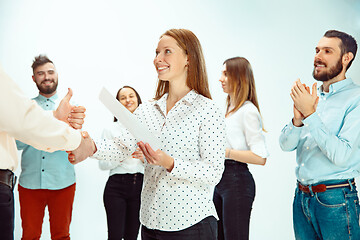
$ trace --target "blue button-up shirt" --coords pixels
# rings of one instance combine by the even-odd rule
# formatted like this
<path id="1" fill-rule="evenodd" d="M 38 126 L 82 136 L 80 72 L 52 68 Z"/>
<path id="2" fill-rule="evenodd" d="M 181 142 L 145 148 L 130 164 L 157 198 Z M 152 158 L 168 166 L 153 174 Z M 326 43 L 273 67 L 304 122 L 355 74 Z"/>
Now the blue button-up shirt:
<path id="1" fill-rule="evenodd" d="M 19 179 L 19 183 L 22 187 L 30 189 L 48 189 L 53 190 L 62 189 L 75 183 L 75 174 L 74 167 L 68 160 L 68 154 L 64 151 L 58 151 L 51 153 L 41 151 L 19 141 L 15 141 L 19 150 L 23 150 L 22 154 L 21 165 L 22 170 Z M 57 94 L 56 94 L 49 98 L 39 95 L 34 100 L 45 110 L 55 110 L 59 103 Z"/>
<path id="2" fill-rule="evenodd" d="M 313 184 L 321 181 L 333 179 L 346 179 L 360 176 L 360 86 L 354 84 L 351 79 L 346 79 L 330 85 L 328 93 L 323 91 L 321 86 L 319 89 L 319 102 L 315 113 L 303 120 L 304 127 L 295 127 L 291 122 L 283 128 L 282 132 L 279 139 L 281 148 L 285 151 L 292 151 L 296 149 L 296 162 L 297 160 L 296 174 L 298 181 L 304 184 Z"/>

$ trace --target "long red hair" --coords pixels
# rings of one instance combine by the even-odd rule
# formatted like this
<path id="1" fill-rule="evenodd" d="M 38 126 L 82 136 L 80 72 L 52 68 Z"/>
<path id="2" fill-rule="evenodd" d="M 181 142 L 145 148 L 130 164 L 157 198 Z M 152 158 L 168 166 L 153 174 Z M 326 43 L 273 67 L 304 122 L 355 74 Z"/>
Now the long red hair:
<path id="1" fill-rule="evenodd" d="M 185 53 L 188 57 L 188 71 L 186 83 L 189 88 L 195 90 L 199 94 L 211 99 L 211 96 L 208 83 L 208 79 L 206 69 L 205 62 L 201 46 L 199 41 L 195 34 L 189 30 L 185 29 L 170 29 L 165 32 L 160 38 L 164 36 L 169 36 L 175 39 L 180 48 L 184 50 Z M 154 99 L 157 100 L 161 98 L 164 94 L 169 92 L 169 81 L 158 80 L 157 88 Z"/>

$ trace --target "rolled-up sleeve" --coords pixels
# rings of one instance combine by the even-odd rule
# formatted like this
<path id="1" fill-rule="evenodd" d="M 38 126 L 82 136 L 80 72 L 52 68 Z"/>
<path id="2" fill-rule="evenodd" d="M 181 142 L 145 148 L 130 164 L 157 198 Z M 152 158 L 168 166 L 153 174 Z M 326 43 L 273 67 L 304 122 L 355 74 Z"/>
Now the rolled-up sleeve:
<path id="1" fill-rule="evenodd" d="M 260 114 L 259 113 L 256 108 L 247 108 L 247 110 L 243 116 L 244 127 L 244 131 L 246 142 L 252 152 L 257 155 L 263 158 L 267 158 L 269 155 L 269 153 L 266 147 L 265 140 L 265 136 L 264 138 L 263 132 Z"/>

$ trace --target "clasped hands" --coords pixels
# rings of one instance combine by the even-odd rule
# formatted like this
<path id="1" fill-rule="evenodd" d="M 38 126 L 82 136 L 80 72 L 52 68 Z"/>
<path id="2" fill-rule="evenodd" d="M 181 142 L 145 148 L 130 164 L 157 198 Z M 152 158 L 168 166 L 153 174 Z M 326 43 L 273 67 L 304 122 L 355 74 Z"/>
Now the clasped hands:
<path id="1" fill-rule="evenodd" d="M 317 95 L 317 85 L 315 82 L 312 86 L 312 90 L 310 93 L 310 88 L 304 84 L 301 83 L 300 79 L 297 79 L 292 88 L 291 91 L 290 95 L 294 103 L 293 109 L 294 113 L 293 124 L 298 127 L 303 125 L 302 124 L 302 120 L 314 113 L 316 110 L 319 99 Z"/>
<path id="2" fill-rule="evenodd" d="M 81 129 L 84 122 L 86 108 L 82 106 L 74 106 L 70 104 L 70 100 L 73 94 L 72 90 L 69 88 L 67 94 L 61 101 L 57 109 L 53 113 L 54 117 L 68 124 L 75 129 Z M 83 131 L 82 130 L 81 135 L 82 135 L 81 142 L 78 148 L 70 152 L 66 152 L 69 154 L 68 159 L 74 158 L 74 154 L 77 154 L 76 162 L 74 164 L 83 160 L 90 156 L 95 152 L 96 148 L 94 143 L 87 132 Z"/>
<path id="3" fill-rule="evenodd" d="M 162 166 L 162 167 L 166 168 L 170 173 L 174 166 L 174 159 L 159 149 L 155 151 L 152 149 L 148 143 L 144 144 L 143 142 L 138 142 L 138 148 L 135 152 L 131 154 L 132 157 L 140 159 L 142 161 L 144 161 L 143 156 L 149 164 Z M 82 140 L 80 146 L 76 150 L 69 152 L 68 159 L 72 164 L 76 164 L 84 160 L 88 157 L 93 155 L 96 150 L 96 146 L 93 141 L 87 133 L 88 132 L 82 132 Z"/>
<path id="4" fill-rule="evenodd" d="M 96 151 L 96 146 L 94 142 L 87 132 L 86 131 L 82 131 L 81 134 L 82 135 L 81 142 L 78 148 L 72 151 L 68 151 L 68 160 L 74 165 L 80 162 L 93 155 Z"/>
<path id="5" fill-rule="evenodd" d="M 54 114 L 56 118 L 67 123 L 75 129 L 81 129 L 84 122 L 86 108 L 82 106 L 73 106 L 70 104 L 70 100 L 73 94 L 71 89 L 69 87 L 67 95 L 63 98 Z M 163 167 L 167 169 L 170 173 L 174 166 L 174 159 L 159 149 L 154 151 L 148 143 L 138 142 L 139 147 L 131 156 L 144 161 L 143 157 L 145 156 L 146 159 L 149 164 L 158 165 Z M 77 149 L 71 151 L 67 151 L 68 155 L 68 159 L 72 164 L 76 164 L 80 162 L 93 155 L 97 151 L 96 146 L 92 139 L 86 131 L 82 131 L 81 134 L 82 135 L 81 142 Z"/>

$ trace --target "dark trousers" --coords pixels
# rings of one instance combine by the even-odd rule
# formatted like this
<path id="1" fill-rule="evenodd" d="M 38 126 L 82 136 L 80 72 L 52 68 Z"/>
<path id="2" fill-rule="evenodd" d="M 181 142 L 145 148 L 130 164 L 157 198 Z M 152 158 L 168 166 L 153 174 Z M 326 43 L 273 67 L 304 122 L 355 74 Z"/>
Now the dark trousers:
<path id="1" fill-rule="evenodd" d="M 123 239 L 128 240 L 136 240 L 138 235 L 140 224 L 139 218 L 140 204 L 140 198 L 143 180 L 143 174 L 139 173 L 134 174 L 115 174 L 109 177 L 105 187 L 103 199 L 107 217 L 108 233 L 108 240 L 119 240 Z"/>
<path id="2" fill-rule="evenodd" d="M 225 169 L 221 180 L 215 188 L 214 195 L 214 203 L 219 217 L 218 228 L 218 240 L 245 240 L 249 239 L 249 225 L 252 206 L 255 196 L 255 183 L 253 178 L 248 169 L 247 164 L 231 160 L 225 160 Z"/>
<path id="3" fill-rule="evenodd" d="M 8 186 L 4 184 L 0 183 L 0 239 L 3 240 L 13 240 L 14 224 L 14 199 L 13 190 Z"/>
<path id="4" fill-rule="evenodd" d="M 198 223 L 190 227 L 183 230 L 177 231 L 164 231 L 149 229 L 144 226 L 142 226 L 141 236 L 143 240 L 217 240 L 217 222 L 215 217 L 211 216 L 204 219 Z"/>

